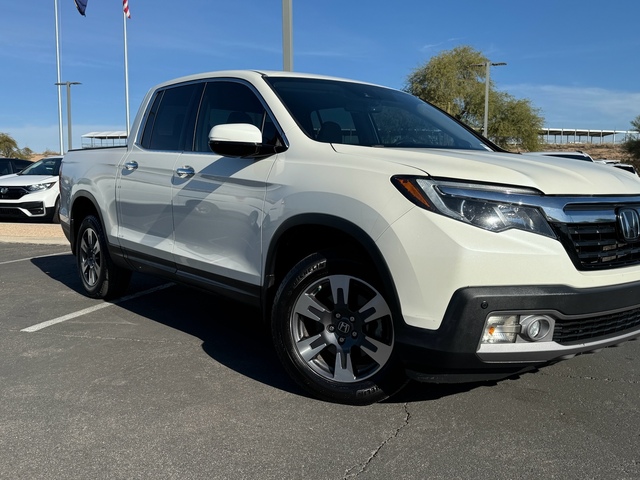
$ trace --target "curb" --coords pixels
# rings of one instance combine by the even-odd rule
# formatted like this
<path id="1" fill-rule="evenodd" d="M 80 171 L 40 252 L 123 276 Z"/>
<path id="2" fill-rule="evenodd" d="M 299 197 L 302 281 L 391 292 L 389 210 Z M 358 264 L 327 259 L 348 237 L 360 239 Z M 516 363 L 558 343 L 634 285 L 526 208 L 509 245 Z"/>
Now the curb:
<path id="1" fill-rule="evenodd" d="M 8 223 L 0 222 L 0 242 L 5 243 L 49 244 L 54 245 L 70 245 L 62 230 L 60 224 L 45 224 L 23 223 Z"/>

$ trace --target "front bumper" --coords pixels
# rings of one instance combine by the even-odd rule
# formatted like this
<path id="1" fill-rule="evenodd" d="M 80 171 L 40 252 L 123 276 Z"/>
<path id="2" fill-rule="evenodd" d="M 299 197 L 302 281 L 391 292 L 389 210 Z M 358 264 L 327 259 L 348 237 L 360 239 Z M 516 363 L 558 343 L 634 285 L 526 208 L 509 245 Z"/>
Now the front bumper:
<path id="1" fill-rule="evenodd" d="M 20 219 L 45 217 L 47 214 L 47 210 L 43 201 L 27 201 L 18 203 L 0 202 L 0 217 L 17 218 L 22 218 Z"/>
<path id="2" fill-rule="evenodd" d="M 429 330 L 403 325 L 398 328 L 396 339 L 400 358 L 410 375 L 419 380 L 426 381 L 444 382 L 503 377 L 580 354 L 594 351 L 640 337 L 640 281 L 621 285 L 580 289 L 564 286 L 472 287 L 456 291 L 450 301 L 440 328 L 436 330 Z M 529 314 L 548 313 L 556 318 L 555 332 L 552 341 L 542 342 L 521 341 L 508 344 L 480 344 L 485 321 L 492 314 Z"/>

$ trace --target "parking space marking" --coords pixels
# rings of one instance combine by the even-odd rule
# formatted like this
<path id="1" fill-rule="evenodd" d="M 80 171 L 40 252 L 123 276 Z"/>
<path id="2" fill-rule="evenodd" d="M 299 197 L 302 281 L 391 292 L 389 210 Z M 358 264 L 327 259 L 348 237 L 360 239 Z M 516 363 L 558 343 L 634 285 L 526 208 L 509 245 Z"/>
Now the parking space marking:
<path id="1" fill-rule="evenodd" d="M 75 312 L 28 327 L 19 331 L 23 332 L 32 333 L 56 324 L 91 313 L 110 306 L 116 305 L 123 302 L 149 294 L 174 286 L 176 283 L 168 283 L 147 290 L 123 297 L 111 302 L 107 302 Z"/>
<path id="2" fill-rule="evenodd" d="M 26 261 L 30 261 L 35 259 L 56 256 L 71 254 L 70 252 L 60 252 L 62 253 L 57 253 L 44 255 L 40 255 L 38 256 L 25 258 L 6 261 L 4 262 L 0 262 L 0 265 L 4 265 L 21 262 Z"/>

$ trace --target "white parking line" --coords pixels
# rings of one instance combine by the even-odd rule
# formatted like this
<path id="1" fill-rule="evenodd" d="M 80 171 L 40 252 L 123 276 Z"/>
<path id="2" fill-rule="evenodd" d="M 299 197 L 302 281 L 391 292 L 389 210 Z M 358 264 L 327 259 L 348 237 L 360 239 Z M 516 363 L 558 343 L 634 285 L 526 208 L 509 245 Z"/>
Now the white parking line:
<path id="1" fill-rule="evenodd" d="M 60 252 L 62 253 L 58 253 L 43 255 L 32 257 L 18 259 L 2 262 L 0 262 L 0 265 L 4 265 L 8 264 L 34 260 L 34 259 L 50 257 L 55 256 L 67 255 L 67 254 L 71 255 L 71 253 L 69 252 Z"/>
<path id="2" fill-rule="evenodd" d="M 19 331 L 31 333 L 38 331 L 50 326 L 97 311 L 98 310 L 136 298 L 168 288 L 175 285 L 175 283 L 168 283 L 147 290 L 123 297 L 111 302 L 107 302 L 72 313 L 25 328 Z"/>

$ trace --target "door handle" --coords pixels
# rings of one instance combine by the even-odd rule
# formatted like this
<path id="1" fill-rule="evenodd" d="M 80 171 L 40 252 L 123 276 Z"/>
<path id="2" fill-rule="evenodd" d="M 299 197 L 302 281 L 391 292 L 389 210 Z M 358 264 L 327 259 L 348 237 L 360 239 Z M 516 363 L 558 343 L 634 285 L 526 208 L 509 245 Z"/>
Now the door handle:
<path id="1" fill-rule="evenodd" d="M 184 166 L 176 169 L 176 175 L 180 178 L 186 178 L 195 175 L 195 170 L 190 166 Z"/>
<path id="2" fill-rule="evenodd" d="M 124 166 L 125 170 L 132 171 L 137 169 L 138 167 L 138 163 L 135 161 L 129 161 L 124 164 Z"/>

